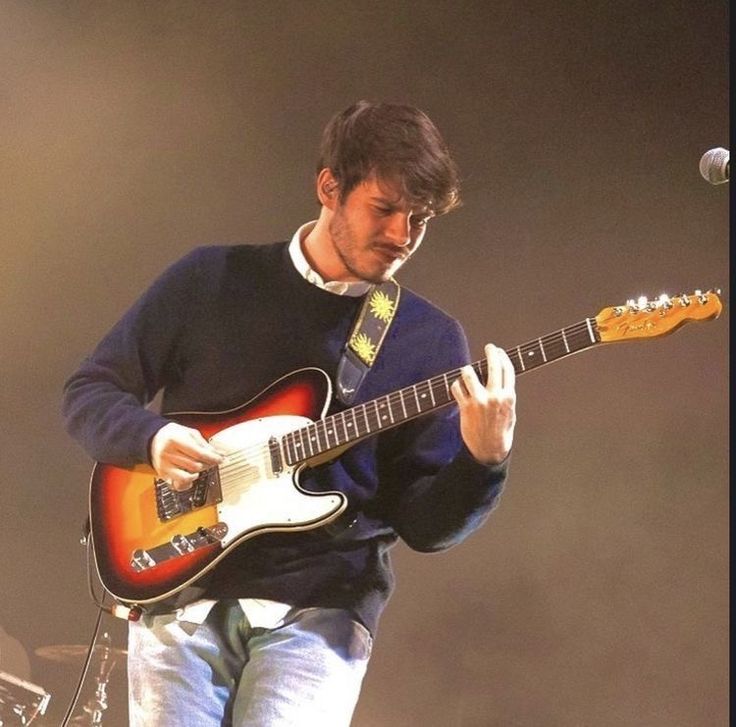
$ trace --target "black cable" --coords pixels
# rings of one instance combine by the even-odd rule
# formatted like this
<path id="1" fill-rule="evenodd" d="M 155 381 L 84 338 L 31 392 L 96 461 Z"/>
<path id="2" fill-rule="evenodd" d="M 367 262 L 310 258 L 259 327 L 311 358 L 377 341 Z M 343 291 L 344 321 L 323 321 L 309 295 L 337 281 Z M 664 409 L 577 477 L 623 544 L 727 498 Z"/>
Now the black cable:
<path id="1" fill-rule="evenodd" d="M 103 608 L 99 608 L 92 637 L 82 669 L 79 680 L 73 694 L 66 713 L 59 727 L 66 727 L 77 704 L 89 667 L 98 636 L 103 612 Z"/>
<path id="2" fill-rule="evenodd" d="M 95 594 L 92 580 L 91 553 L 91 536 L 87 527 L 81 540 L 86 547 L 87 583 L 89 594 L 98 609 L 96 620 L 92 636 L 79 679 L 64 717 L 61 723 L 60 727 L 66 727 L 78 702 L 81 691 L 85 681 L 99 634 L 103 612 L 111 613 L 111 609 L 104 604 L 104 591 L 101 599 Z"/>

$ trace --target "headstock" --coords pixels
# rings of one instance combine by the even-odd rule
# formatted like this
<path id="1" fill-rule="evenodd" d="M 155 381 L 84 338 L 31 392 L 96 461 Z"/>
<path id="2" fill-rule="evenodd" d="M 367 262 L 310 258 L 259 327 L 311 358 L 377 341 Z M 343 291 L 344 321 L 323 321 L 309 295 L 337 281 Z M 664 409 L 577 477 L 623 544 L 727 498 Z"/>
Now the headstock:
<path id="1" fill-rule="evenodd" d="M 595 318 L 601 342 L 611 342 L 662 336 L 673 332 L 687 322 L 711 320 L 719 315 L 722 309 L 722 304 L 719 298 L 720 290 L 703 292 L 696 289 L 692 295 L 681 294 L 671 298 L 664 294 L 655 300 L 640 299 L 627 301 L 626 305 L 604 308 Z"/>

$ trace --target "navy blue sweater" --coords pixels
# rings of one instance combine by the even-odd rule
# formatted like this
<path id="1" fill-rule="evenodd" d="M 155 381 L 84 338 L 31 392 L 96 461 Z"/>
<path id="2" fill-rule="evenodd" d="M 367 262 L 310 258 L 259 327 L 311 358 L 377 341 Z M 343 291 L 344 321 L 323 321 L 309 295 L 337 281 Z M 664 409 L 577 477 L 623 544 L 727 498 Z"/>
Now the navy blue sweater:
<path id="1" fill-rule="evenodd" d="M 149 461 L 150 438 L 169 420 L 144 406 L 162 389 L 162 411 L 223 411 L 241 405 L 282 375 L 307 366 L 321 367 L 333 380 L 341 353 L 362 300 L 329 293 L 303 280 L 290 261 L 286 243 L 197 248 L 167 270 L 111 330 L 65 385 L 63 412 L 68 430 L 94 459 L 124 467 Z M 373 632 L 394 583 L 388 550 L 400 538 L 419 551 L 438 551 L 460 542 L 486 519 L 496 502 L 506 476 L 506 464 L 482 466 L 469 453 L 460 439 L 457 410 L 453 404 L 356 444 L 336 461 L 304 472 L 301 486 L 314 491 L 337 490 L 347 494 L 356 523 L 338 533 L 321 528 L 303 533 L 265 533 L 238 546 L 196 585 L 160 608 L 169 608 L 194 597 L 221 598 L 261 597 L 298 605 L 348 608 Z M 403 288 L 398 310 L 382 348 L 354 403 L 359 403 L 459 367 L 469 361 L 466 339 L 457 322 L 413 292 Z M 334 400 L 330 413 L 342 407 Z"/>

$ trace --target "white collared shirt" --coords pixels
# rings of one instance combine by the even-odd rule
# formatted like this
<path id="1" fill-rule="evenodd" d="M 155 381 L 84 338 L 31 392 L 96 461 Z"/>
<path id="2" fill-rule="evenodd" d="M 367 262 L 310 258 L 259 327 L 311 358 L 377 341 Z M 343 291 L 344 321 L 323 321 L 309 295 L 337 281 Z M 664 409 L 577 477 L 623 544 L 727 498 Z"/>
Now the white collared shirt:
<path id="1" fill-rule="evenodd" d="M 291 259 L 296 269 L 304 279 L 322 289 L 335 294 L 356 297 L 362 296 L 373 287 L 372 283 L 364 281 L 347 282 L 343 281 L 325 281 L 319 274 L 311 268 L 303 252 L 303 241 L 316 225 L 316 221 L 310 221 L 301 226 L 294 234 L 288 248 Z"/>

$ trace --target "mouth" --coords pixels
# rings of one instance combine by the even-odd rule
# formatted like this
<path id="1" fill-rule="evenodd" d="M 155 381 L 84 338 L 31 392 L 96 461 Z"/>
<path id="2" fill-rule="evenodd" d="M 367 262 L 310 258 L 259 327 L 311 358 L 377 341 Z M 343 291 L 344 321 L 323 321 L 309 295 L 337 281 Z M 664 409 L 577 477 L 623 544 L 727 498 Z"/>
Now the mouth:
<path id="1" fill-rule="evenodd" d="M 374 249 L 379 256 L 392 263 L 398 261 L 404 261 L 409 255 L 404 251 L 399 249 L 383 246 L 376 246 Z"/>

